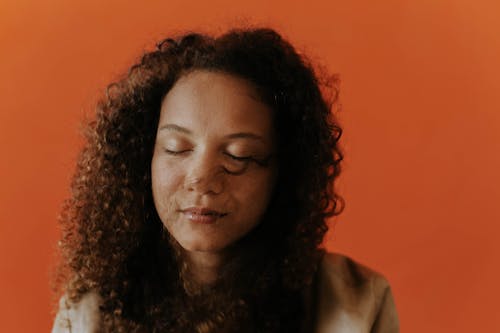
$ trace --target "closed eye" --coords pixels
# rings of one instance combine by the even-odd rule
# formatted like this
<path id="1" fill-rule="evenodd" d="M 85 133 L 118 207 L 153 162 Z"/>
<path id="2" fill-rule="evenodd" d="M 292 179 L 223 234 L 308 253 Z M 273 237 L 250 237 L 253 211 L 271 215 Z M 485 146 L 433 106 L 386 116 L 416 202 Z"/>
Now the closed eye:
<path id="1" fill-rule="evenodd" d="M 224 153 L 224 154 L 232 159 L 236 160 L 237 161 L 246 161 L 253 160 L 253 157 L 251 156 L 236 156 L 228 153 Z"/>
<path id="2" fill-rule="evenodd" d="M 177 151 L 166 149 L 163 150 L 168 154 L 173 155 L 179 155 L 190 151 L 192 150 L 185 150 Z"/>

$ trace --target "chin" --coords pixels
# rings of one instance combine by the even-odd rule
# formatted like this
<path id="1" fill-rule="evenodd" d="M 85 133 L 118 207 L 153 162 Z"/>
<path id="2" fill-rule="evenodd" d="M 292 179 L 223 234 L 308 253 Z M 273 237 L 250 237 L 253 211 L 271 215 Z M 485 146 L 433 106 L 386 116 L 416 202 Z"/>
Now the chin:
<path id="1" fill-rule="evenodd" d="M 190 240 L 192 241 L 180 242 L 181 247 L 185 250 L 192 252 L 211 252 L 213 253 L 220 252 L 229 246 L 229 244 L 220 242 L 210 242 L 206 240 Z"/>

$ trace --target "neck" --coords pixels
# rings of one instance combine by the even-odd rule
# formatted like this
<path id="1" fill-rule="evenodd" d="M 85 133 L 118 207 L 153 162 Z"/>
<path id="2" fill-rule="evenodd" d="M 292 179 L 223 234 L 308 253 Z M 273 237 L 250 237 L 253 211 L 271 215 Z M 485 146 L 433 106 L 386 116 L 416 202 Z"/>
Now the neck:
<path id="1" fill-rule="evenodd" d="M 186 251 L 173 237 L 169 237 L 168 239 L 177 261 L 181 281 L 186 292 L 192 295 L 215 286 L 224 281 L 230 285 L 235 277 L 234 273 L 240 271 L 238 278 L 239 284 L 244 285 L 252 282 L 255 278 L 254 274 L 249 274 L 255 270 L 262 259 L 256 259 L 261 257 L 265 248 L 261 243 L 258 248 L 253 248 L 251 240 L 247 239 L 240 240 L 237 244 L 230 246 L 219 252 Z"/>
<path id="2" fill-rule="evenodd" d="M 212 285 L 219 279 L 224 266 L 227 262 L 227 255 L 219 253 L 214 253 L 195 251 L 183 251 L 183 256 L 185 260 L 187 273 L 188 273 L 190 278 L 197 284 L 204 286 Z"/>

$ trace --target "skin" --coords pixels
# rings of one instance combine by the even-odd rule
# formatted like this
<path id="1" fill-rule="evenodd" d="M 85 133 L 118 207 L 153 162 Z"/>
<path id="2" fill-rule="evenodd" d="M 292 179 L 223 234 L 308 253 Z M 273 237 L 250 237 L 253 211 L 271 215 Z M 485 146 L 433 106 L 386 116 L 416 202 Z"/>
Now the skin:
<path id="1" fill-rule="evenodd" d="M 220 271 L 239 240 L 259 224 L 271 198 L 277 175 L 277 166 L 273 155 L 275 147 L 275 135 L 272 119 L 273 111 L 260 100 L 254 87 L 248 81 L 225 73 L 198 70 L 188 73 L 179 79 L 162 101 L 161 111 L 151 168 L 152 176 L 152 190 L 155 207 L 165 227 L 182 248 L 195 280 L 207 284 L 215 281 Z M 199 215 L 186 210 L 193 207 L 213 210 L 223 214 L 209 217 L 200 222 Z"/>

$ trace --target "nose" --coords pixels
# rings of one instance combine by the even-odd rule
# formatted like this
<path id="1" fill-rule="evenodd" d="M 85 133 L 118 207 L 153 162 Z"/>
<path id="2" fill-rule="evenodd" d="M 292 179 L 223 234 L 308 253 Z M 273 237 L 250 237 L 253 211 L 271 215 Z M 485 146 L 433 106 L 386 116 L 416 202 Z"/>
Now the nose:
<path id="1" fill-rule="evenodd" d="M 185 182 L 187 191 L 196 192 L 201 195 L 216 195 L 222 193 L 224 189 L 224 179 L 222 167 L 213 154 L 206 152 L 201 152 L 200 152 L 193 155 L 189 165 L 187 166 Z"/>

